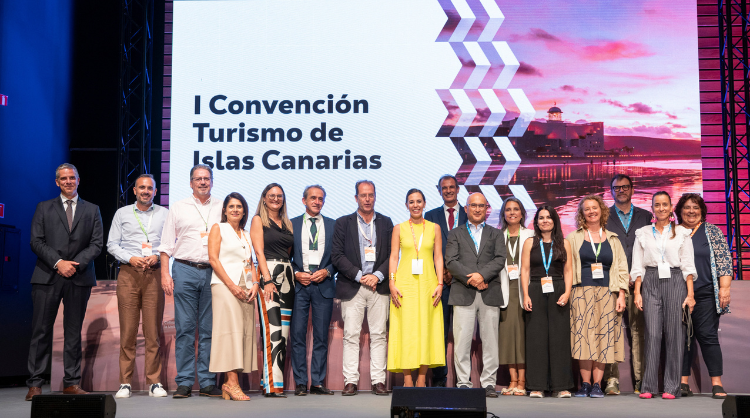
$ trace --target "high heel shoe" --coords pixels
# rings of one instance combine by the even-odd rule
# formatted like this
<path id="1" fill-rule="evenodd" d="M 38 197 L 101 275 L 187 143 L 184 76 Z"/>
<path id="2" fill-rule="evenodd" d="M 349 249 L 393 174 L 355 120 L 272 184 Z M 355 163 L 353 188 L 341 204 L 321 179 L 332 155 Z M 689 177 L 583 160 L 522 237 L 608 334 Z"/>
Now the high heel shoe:
<path id="1" fill-rule="evenodd" d="M 222 398 L 226 400 L 243 401 L 248 401 L 251 399 L 243 393 L 239 385 L 231 386 L 226 383 L 222 385 Z"/>

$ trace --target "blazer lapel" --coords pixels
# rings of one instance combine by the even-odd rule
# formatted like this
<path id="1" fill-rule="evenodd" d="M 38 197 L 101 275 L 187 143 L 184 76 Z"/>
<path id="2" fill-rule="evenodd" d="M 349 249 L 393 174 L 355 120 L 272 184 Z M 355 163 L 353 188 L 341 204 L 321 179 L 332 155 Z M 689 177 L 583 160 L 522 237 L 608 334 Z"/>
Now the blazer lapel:
<path id="1" fill-rule="evenodd" d="M 295 256 L 298 256 L 301 260 L 302 254 L 301 238 L 302 236 L 302 228 L 304 224 L 303 220 L 304 218 L 304 213 L 298 223 L 293 220 L 292 222 L 294 230 L 300 232 L 294 234 L 294 238 Z M 299 264 L 302 266 L 302 263 Z"/>
<path id="2" fill-rule="evenodd" d="M 360 251 L 359 246 L 359 234 L 360 234 L 358 226 L 358 216 L 355 212 L 351 217 L 350 224 L 351 222 L 351 228 L 350 239 L 353 239 L 352 244 L 355 246 L 356 250 L 355 252 L 357 261 L 357 267 L 361 268 L 362 263 Z"/>
<path id="3" fill-rule="evenodd" d="M 69 233 L 72 231 L 68 228 L 67 218 L 62 200 L 59 197 L 53 200 L 52 205 L 55 211 L 59 216 L 63 224 L 66 231 Z"/>
<path id="4" fill-rule="evenodd" d="M 615 208 L 611 206 L 610 211 L 610 218 L 612 218 L 615 231 L 616 232 L 622 231 L 623 234 L 627 232 L 628 231 L 625 231 L 624 227 Z"/>
<path id="5" fill-rule="evenodd" d="M 74 231 L 76 227 L 77 226 L 85 208 L 85 201 L 79 198 L 77 203 L 72 227 L 70 232 L 72 233 L 73 229 Z M 67 219 L 66 217 L 66 221 L 67 223 Z"/>
<path id="6" fill-rule="evenodd" d="M 477 258 L 483 251 L 486 245 L 486 243 L 489 238 L 490 231 L 487 227 L 486 224 L 483 228 L 482 237 L 481 235 L 479 250 L 477 254 Z"/>
<path id="7" fill-rule="evenodd" d="M 463 235 L 465 240 L 476 256 L 478 257 L 478 252 L 475 244 L 468 228 L 465 224 L 458 226 L 466 232 Z"/>

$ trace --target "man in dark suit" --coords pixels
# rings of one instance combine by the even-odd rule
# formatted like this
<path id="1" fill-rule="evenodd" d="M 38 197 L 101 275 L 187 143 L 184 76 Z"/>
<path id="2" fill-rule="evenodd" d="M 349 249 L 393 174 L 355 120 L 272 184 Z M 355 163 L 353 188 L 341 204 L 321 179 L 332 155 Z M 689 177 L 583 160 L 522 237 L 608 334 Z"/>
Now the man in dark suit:
<path id="1" fill-rule="evenodd" d="M 470 380 L 471 368 L 471 348 L 476 322 L 478 322 L 482 345 L 482 354 L 483 368 L 480 378 L 481 385 L 485 390 L 487 397 L 498 397 L 495 389 L 497 371 L 499 366 L 498 353 L 498 337 L 500 309 L 504 302 L 499 274 L 505 265 L 506 251 L 505 243 L 499 230 L 491 226 L 485 224 L 487 201 L 482 193 L 474 193 L 468 197 L 466 211 L 470 222 L 460 225 L 449 233 L 445 259 L 447 267 L 455 279 L 449 301 L 454 308 L 453 322 L 454 340 L 454 364 L 459 387 L 473 387 Z"/>
<path id="2" fill-rule="evenodd" d="M 328 332 L 331 319 L 336 287 L 334 277 L 336 271 L 331 262 L 331 250 L 335 225 L 335 220 L 322 215 L 321 211 L 324 205 L 326 194 L 322 186 L 314 185 L 305 188 L 302 201 L 306 208 L 305 213 L 291 220 L 294 232 L 294 252 L 291 261 L 295 276 L 295 296 L 291 327 L 292 339 L 292 363 L 296 386 L 295 396 L 307 395 L 307 337 L 309 313 L 312 308 L 313 346 L 311 364 L 311 393 L 322 395 L 333 395 L 333 392 L 324 386 L 323 382 L 326 376 L 328 349 Z"/>
<path id="3" fill-rule="evenodd" d="M 359 207 L 355 213 L 341 217 L 336 221 L 333 239 L 332 256 L 333 265 L 338 272 L 336 290 L 336 297 L 341 299 L 341 309 L 344 323 L 343 372 L 345 379 L 345 388 L 341 395 L 350 396 L 358 394 L 359 374 L 359 349 L 362 324 L 366 309 L 370 338 L 370 373 L 373 393 L 377 395 L 388 395 L 385 385 L 387 348 L 386 327 L 389 309 L 389 283 L 388 276 L 393 224 L 390 218 L 374 211 L 376 197 L 374 183 L 368 180 L 357 181 L 355 188 L 355 199 Z"/>
<path id="4" fill-rule="evenodd" d="M 632 267 L 632 255 L 635 238 L 635 231 L 644 226 L 650 225 L 651 213 L 632 204 L 632 198 L 634 191 L 632 179 L 628 175 L 618 174 L 611 181 L 611 192 L 615 203 L 611 208 L 606 228 L 616 234 L 626 253 L 628 272 Z M 633 376 L 635 380 L 634 390 L 639 393 L 645 365 L 644 356 L 645 349 L 644 338 L 645 327 L 643 313 L 634 305 L 632 289 L 628 296 L 628 320 L 631 333 L 631 359 L 633 367 Z M 605 376 L 607 383 L 605 390 L 606 395 L 616 395 L 620 393 L 619 384 L 619 376 L 618 362 L 605 366 Z M 633 289 L 634 283 L 631 279 L 630 286 Z"/>
<path id="5" fill-rule="evenodd" d="M 56 184 L 61 190 L 61 195 L 50 200 L 39 203 L 33 217 L 30 233 L 32 250 L 38 257 L 31 280 L 33 309 L 32 328 L 28 365 L 30 376 L 26 383 L 29 389 L 25 400 L 30 401 L 33 396 L 41 394 L 42 376 L 49 362 L 52 351 L 53 328 L 61 300 L 64 304 L 64 349 L 63 353 L 64 373 L 64 394 L 87 394 L 79 386 L 81 375 L 81 334 L 84 317 L 91 290 L 96 284 L 94 260 L 101 252 L 103 245 L 103 230 L 101 216 L 98 206 L 79 198 L 77 190 L 80 181 L 77 169 L 72 164 L 64 163 L 56 169 Z"/>
<path id="6" fill-rule="evenodd" d="M 455 177 L 447 174 L 440 178 L 438 183 L 437 188 L 443 200 L 444 204 L 429 211 L 425 214 L 424 218 L 429 221 L 435 223 L 440 226 L 442 235 L 442 249 L 444 255 L 445 253 L 449 232 L 454 229 L 459 225 L 467 224 L 467 216 L 463 206 L 459 204 L 458 199 L 459 186 Z M 441 296 L 442 301 L 444 324 L 444 338 L 447 356 L 447 348 L 449 331 L 451 320 L 452 307 L 449 303 L 450 290 L 453 276 L 447 268 L 444 268 L 444 288 Z M 439 387 L 446 387 L 447 381 L 448 368 L 446 361 L 446 366 L 437 367 L 432 370 L 432 385 Z"/>

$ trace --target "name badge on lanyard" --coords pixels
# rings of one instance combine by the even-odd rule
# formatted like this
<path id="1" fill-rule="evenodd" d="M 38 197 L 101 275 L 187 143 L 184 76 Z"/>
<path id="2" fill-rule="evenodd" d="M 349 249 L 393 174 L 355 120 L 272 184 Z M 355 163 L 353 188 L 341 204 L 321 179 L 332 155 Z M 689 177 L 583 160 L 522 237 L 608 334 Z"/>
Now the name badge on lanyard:
<path id="1" fill-rule="evenodd" d="M 602 245 L 602 230 L 600 227 L 599 234 L 599 240 L 598 246 L 595 246 L 593 240 L 590 230 L 587 229 L 587 231 L 590 241 L 591 246 L 594 253 L 596 262 L 591 264 L 592 279 L 603 279 L 604 275 L 603 264 L 598 262 L 598 256 L 601 251 Z"/>
<path id="2" fill-rule="evenodd" d="M 310 251 L 307 256 L 308 256 L 308 265 L 320 266 L 321 262 L 321 256 L 319 252 L 317 251 Z"/>
<path id="3" fill-rule="evenodd" d="M 141 251 L 143 257 L 148 257 L 152 255 L 153 255 L 152 248 L 152 243 L 148 242 L 142 242 L 142 246 Z"/>
<path id="4" fill-rule="evenodd" d="M 252 281 L 253 281 L 253 268 L 254 266 L 252 262 L 253 261 L 245 260 L 244 265 L 244 270 L 246 286 L 248 287 L 250 286 Z"/>
<path id="5" fill-rule="evenodd" d="M 208 240 L 209 232 L 207 231 L 202 231 L 200 232 L 201 242 L 203 246 L 207 246 L 208 244 Z"/>
<path id="6" fill-rule="evenodd" d="M 655 241 L 656 246 L 661 256 L 661 260 L 657 265 L 659 277 L 661 279 L 669 279 L 671 276 L 670 267 L 669 263 L 665 260 L 666 243 L 668 235 L 671 230 L 671 223 L 663 232 L 660 240 L 656 240 L 656 231 L 655 226 L 652 225 L 652 231 Z"/>
<path id="7" fill-rule="evenodd" d="M 372 240 L 366 235 L 359 222 L 357 219 L 357 225 L 359 230 L 361 234 L 369 244 L 364 248 L 365 256 L 365 262 L 376 262 L 376 252 L 375 247 L 372 246 Z M 373 234 L 374 232 L 374 219 L 367 225 L 370 226 L 370 233 Z"/>
<path id="8" fill-rule="evenodd" d="M 423 274 L 423 260 L 419 258 L 419 251 L 422 245 L 423 240 L 426 226 L 423 219 L 423 226 L 422 233 L 419 240 L 419 243 L 417 243 L 412 221 L 410 217 L 409 222 L 416 253 L 416 259 L 412 259 L 412 275 L 419 275 Z"/>
<path id="9" fill-rule="evenodd" d="M 549 274 L 549 269 L 551 265 L 553 253 L 553 249 L 551 244 L 549 257 L 547 260 L 545 253 L 544 247 L 544 243 L 540 238 L 540 246 L 542 254 L 543 265 L 545 269 L 547 276 L 541 279 L 542 289 L 543 293 L 550 293 L 554 292 L 553 282 L 552 278 Z"/>
<path id="10" fill-rule="evenodd" d="M 519 232 L 518 239 L 517 239 L 514 247 L 510 242 L 510 233 L 508 229 L 506 229 L 506 246 L 509 250 L 509 256 L 511 260 L 511 263 L 507 265 L 506 269 L 508 274 L 509 280 L 515 280 L 519 279 L 519 266 L 515 262 L 514 256 L 520 241 L 520 229 Z"/>
<path id="11" fill-rule="evenodd" d="M 200 216 L 205 225 L 206 230 L 200 232 L 201 242 L 203 246 L 208 246 L 208 237 L 209 233 L 208 228 L 208 219 L 210 219 L 210 215 L 212 206 L 209 202 L 209 208 L 208 213 L 205 218 L 197 205 L 194 200 L 194 205 Z"/>

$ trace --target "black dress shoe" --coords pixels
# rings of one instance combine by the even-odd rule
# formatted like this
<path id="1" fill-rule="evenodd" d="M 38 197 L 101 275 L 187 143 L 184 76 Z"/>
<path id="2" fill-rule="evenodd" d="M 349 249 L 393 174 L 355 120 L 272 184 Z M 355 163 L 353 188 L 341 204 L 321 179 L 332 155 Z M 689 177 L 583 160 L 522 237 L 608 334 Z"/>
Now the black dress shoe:
<path id="1" fill-rule="evenodd" d="M 388 392 L 384 384 L 385 383 L 378 383 L 372 386 L 372 393 L 376 395 L 387 396 Z"/>
<path id="2" fill-rule="evenodd" d="M 344 389 L 342 392 L 342 396 L 352 396 L 357 395 L 358 391 L 357 385 L 356 384 L 348 383 L 350 384 L 346 384 Z"/>
<path id="3" fill-rule="evenodd" d="M 273 392 L 271 393 L 266 393 L 264 396 L 267 398 L 286 398 L 287 396 L 282 392 Z"/>
<path id="4" fill-rule="evenodd" d="M 172 397 L 177 399 L 182 398 L 187 398 L 191 396 L 191 388 L 187 386 L 181 385 L 180 385 L 174 393 Z"/>
<path id="5" fill-rule="evenodd" d="M 318 386 L 311 386 L 310 388 L 310 392 L 311 394 L 322 395 L 334 395 L 334 392 L 322 385 Z"/>
<path id="6" fill-rule="evenodd" d="M 302 384 L 298 384 L 300 385 L 296 385 L 295 392 L 295 396 L 303 396 L 307 395 L 308 391 L 307 390 L 307 386 Z"/>
<path id="7" fill-rule="evenodd" d="M 432 386 L 435 387 L 446 387 L 447 384 L 446 380 L 441 380 L 439 381 L 433 382 Z"/>
<path id="8" fill-rule="evenodd" d="M 199 395 L 201 396 L 218 397 L 222 397 L 222 392 L 218 387 L 217 389 L 214 385 L 210 385 L 200 389 Z"/>

